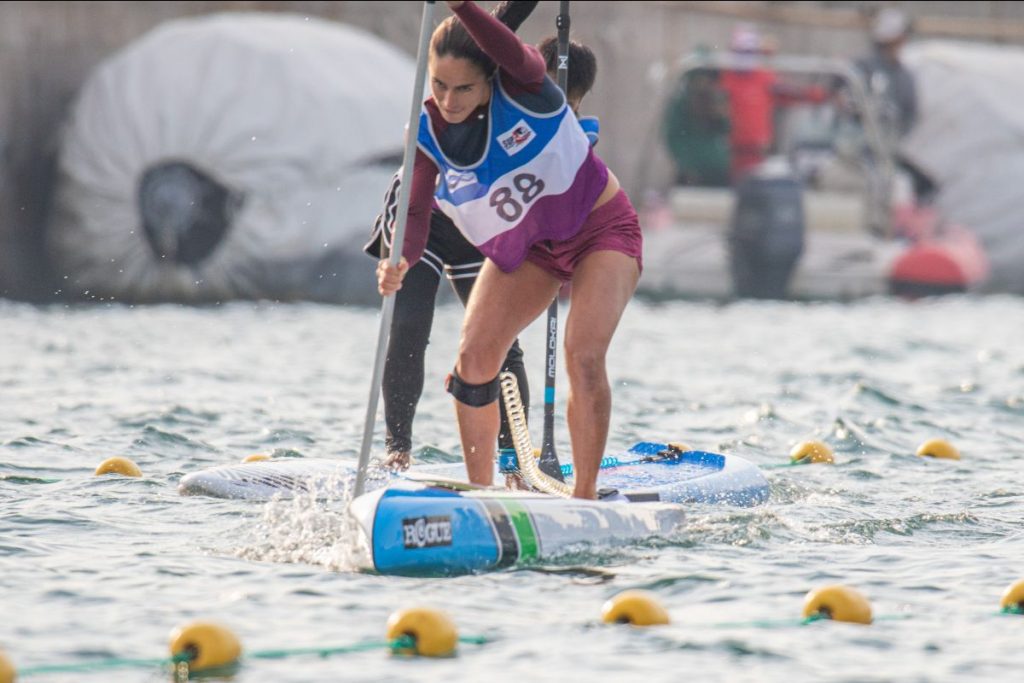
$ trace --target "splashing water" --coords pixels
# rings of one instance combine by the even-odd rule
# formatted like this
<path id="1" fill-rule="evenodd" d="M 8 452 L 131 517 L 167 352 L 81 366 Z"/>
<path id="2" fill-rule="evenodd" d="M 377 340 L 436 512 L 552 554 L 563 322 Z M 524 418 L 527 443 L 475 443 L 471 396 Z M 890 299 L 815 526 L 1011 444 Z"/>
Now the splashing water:
<path id="1" fill-rule="evenodd" d="M 259 522 L 253 530 L 251 542 L 237 550 L 237 557 L 250 560 L 314 565 L 337 571 L 357 571 L 373 566 L 363 531 L 348 509 L 355 482 L 355 474 L 339 473 L 331 476 L 311 479 L 304 489 L 287 498 L 278 495 L 264 504 Z M 371 467 L 368 472 L 367 481 L 368 488 L 376 488 L 387 483 L 388 475 L 378 468 Z"/>

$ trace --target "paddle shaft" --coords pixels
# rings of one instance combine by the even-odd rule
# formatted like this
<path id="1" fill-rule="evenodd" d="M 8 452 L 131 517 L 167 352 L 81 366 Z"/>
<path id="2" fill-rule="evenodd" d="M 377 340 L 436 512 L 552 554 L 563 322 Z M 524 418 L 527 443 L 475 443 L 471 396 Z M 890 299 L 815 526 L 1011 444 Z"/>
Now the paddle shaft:
<path id="1" fill-rule="evenodd" d="M 547 338 L 546 349 L 543 438 L 539 466 L 544 473 L 561 481 L 564 479 L 555 447 L 554 428 L 556 364 L 558 329 L 558 299 L 556 294 L 547 311 Z M 556 20 L 558 47 L 557 82 L 563 93 L 567 96 L 568 80 L 569 52 L 568 48 L 570 23 L 569 0 L 560 0 L 560 9 Z"/>
<path id="2" fill-rule="evenodd" d="M 392 241 L 392 248 L 388 258 L 392 266 L 397 266 L 401 258 L 408 212 L 410 191 L 425 79 L 428 47 L 431 33 L 435 0 L 426 0 L 423 9 L 417 56 L 417 66 L 403 161 L 402 175 L 398 192 L 398 203 L 396 223 Z M 381 317 L 375 358 L 353 497 L 361 495 L 365 489 L 366 472 L 375 424 L 378 403 L 395 302 L 395 295 L 383 297 Z"/>

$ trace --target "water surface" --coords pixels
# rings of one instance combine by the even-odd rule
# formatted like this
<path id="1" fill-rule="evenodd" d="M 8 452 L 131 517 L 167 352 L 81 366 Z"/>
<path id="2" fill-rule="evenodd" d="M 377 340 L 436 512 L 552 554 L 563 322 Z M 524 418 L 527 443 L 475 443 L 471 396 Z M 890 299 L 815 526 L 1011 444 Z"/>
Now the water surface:
<path id="1" fill-rule="evenodd" d="M 615 403 L 609 450 L 641 440 L 680 440 L 696 448 L 735 453 L 764 466 L 772 485 L 772 501 L 758 508 L 696 507 L 679 535 L 624 548 L 591 548 L 543 566 L 451 578 L 397 578 L 356 571 L 359 549 L 341 501 L 254 503 L 178 496 L 175 483 L 186 473 L 260 452 L 282 457 L 357 457 L 377 334 L 378 310 L 310 305 L 236 304 L 208 308 L 103 306 L 71 308 L 0 303 L 0 594 L 4 608 L 0 644 L 19 669 L 116 657 L 163 658 L 170 629 L 201 618 L 220 621 L 236 632 L 247 650 L 340 646 L 383 639 L 387 616 L 399 608 L 424 604 L 445 609 L 465 635 L 490 636 L 488 645 L 462 645 L 460 657 L 436 661 L 395 659 L 378 650 L 326 658 L 248 659 L 233 680 L 240 682 L 548 680 L 755 681 L 917 681 L 992 680 L 1014 675 L 1024 620 L 998 614 L 1001 591 L 1024 575 L 1024 488 L 1020 479 L 1024 408 L 1024 299 L 996 297 L 907 302 L 880 299 L 851 304 L 738 303 L 729 305 L 635 302 L 627 310 L 609 360 Z M 440 385 L 454 358 L 461 308 L 446 304 L 438 310 L 415 434 L 424 461 L 456 459 L 459 452 L 451 403 Z M 868 597 L 879 620 L 870 627 L 833 623 L 796 626 L 806 591 L 832 583 L 852 585 Z M 601 603 L 627 587 L 651 589 L 674 618 L 671 626 L 648 630 L 599 626 Z M 836 466 L 779 467 L 794 444 L 808 437 L 825 440 L 836 450 Z M 159 669 L 135 669 L 25 677 L 42 681 L 151 681 L 167 679 Z M 144 471 L 142 480 L 91 476 L 96 465 L 113 454 L 133 458 Z M 916 458 L 917 445 L 935 437 L 949 439 L 964 455 L 959 462 Z M 542 328 L 536 324 L 523 335 L 533 385 L 542 386 Z M 560 366 L 557 427 L 561 453 L 569 452 L 564 419 L 565 377 Z"/>

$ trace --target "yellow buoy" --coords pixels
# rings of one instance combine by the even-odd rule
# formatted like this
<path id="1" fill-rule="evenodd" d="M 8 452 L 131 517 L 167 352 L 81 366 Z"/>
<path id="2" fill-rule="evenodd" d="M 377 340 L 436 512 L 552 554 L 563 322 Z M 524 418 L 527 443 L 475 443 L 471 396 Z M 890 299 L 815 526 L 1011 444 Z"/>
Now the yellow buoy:
<path id="1" fill-rule="evenodd" d="M 810 440 L 799 443 L 791 449 L 790 454 L 791 461 L 795 463 L 811 463 L 834 464 L 834 457 L 832 449 L 822 441 Z"/>
<path id="2" fill-rule="evenodd" d="M 199 621 L 175 629 L 170 635 L 170 651 L 173 658 L 183 653 L 192 655 L 188 662 L 189 670 L 194 672 L 236 664 L 241 655 L 242 648 L 236 636 L 224 627 L 214 623 Z"/>
<path id="3" fill-rule="evenodd" d="M 837 621 L 865 624 L 870 624 L 873 620 L 871 607 L 866 598 L 854 589 L 840 585 L 832 585 L 810 591 L 806 596 L 803 609 L 803 618 L 822 617 Z"/>
<path id="4" fill-rule="evenodd" d="M 269 455 L 261 453 L 253 453 L 243 458 L 241 462 L 242 464 L 256 462 L 266 461 L 272 459 Z"/>
<path id="5" fill-rule="evenodd" d="M 1024 578 L 1009 586 L 1004 592 L 1000 604 L 1002 610 L 1007 612 L 1014 611 L 1024 611 Z"/>
<path id="6" fill-rule="evenodd" d="M 16 671 L 13 665 L 2 650 L 0 650 L 0 683 L 14 683 L 16 676 Z"/>
<path id="7" fill-rule="evenodd" d="M 393 613 L 388 619 L 386 636 L 389 641 L 394 641 L 408 635 L 413 641 L 412 647 L 396 647 L 392 649 L 393 654 L 416 655 L 431 657 L 446 657 L 454 654 L 457 646 L 458 638 L 457 630 L 453 622 L 442 612 L 427 608 L 410 608 Z"/>
<path id="8" fill-rule="evenodd" d="M 942 459 L 961 460 L 960 452 L 950 443 L 943 439 L 929 439 L 920 445 L 915 453 L 919 456 L 924 456 Z"/>
<path id="9" fill-rule="evenodd" d="M 117 474 L 129 477 L 142 477 L 142 472 L 135 462 L 125 457 L 115 456 L 105 460 L 95 469 L 95 476 L 110 474 Z"/>
<path id="10" fill-rule="evenodd" d="M 669 615 L 652 594 L 646 591 L 633 589 L 625 591 L 611 598 L 604 603 L 602 610 L 602 619 L 604 623 L 623 623 L 635 626 L 643 626 L 664 625 L 670 623 Z"/>

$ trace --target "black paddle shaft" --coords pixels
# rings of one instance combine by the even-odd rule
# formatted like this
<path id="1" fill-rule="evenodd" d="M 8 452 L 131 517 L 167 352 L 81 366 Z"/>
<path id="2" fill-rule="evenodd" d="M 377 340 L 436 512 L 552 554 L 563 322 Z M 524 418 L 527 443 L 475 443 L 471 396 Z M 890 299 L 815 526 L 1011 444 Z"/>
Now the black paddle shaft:
<path id="1" fill-rule="evenodd" d="M 565 481 L 555 448 L 554 429 L 554 407 L 558 328 L 558 300 L 556 295 L 547 311 L 547 324 L 544 408 L 544 425 L 542 446 L 539 465 L 542 472 L 561 481 Z M 569 0 L 561 0 L 559 13 L 556 20 L 558 48 L 557 83 L 567 97 L 569 56 L 569 31 L 570 27 Z"/>

